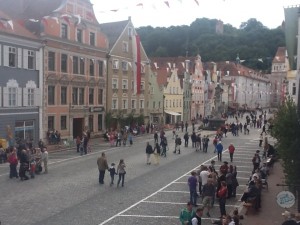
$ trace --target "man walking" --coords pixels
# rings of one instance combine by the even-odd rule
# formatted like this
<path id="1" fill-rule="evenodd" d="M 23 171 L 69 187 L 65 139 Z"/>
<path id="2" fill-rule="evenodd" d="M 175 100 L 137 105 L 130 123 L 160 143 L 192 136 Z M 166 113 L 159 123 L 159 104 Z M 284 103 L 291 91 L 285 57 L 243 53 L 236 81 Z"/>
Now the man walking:
<path id="1" fill-rule="evenodd" d="M 234 145 L 231 143 L 228 148 L 230 156 L 231 163 L 233 160 L 233 156 L 235 149 Z"/>
<path id="2" fill-rule="evenodd" d="M 175 141 L 175 149 L 173 153 L 174 153 L 176 154 L 177 150 L 179 155 L 180 153 L 180 146 L 182 142 L 180 137 L 177 135 Z"/>
<path id="3" fill-rule="evenodd" d="M 147 142 L 146 151 L 146 164 L 149 165 L 152 163 L 150 161 L 151 155 L 153 153 L 153 149 L 151 145 L 150 146 L 149 142 Z"/>
<path id="4" fill-rule="evenodd" d="M 100 156 L 97 160 L 97 163 L 99 171 L 99 182 L 100 184 L 104 184 L 104 182 L 105 170 L 108 169 L 108 165 L 106 157 L 104 152 L 102 152 L 101 157 Z"/>
<path id="5" fill-rule="evenodd" d="M 214 195 L 215 197 L 215 187 L 212 179 L 208 179 L 207 183 L 203 186 L 202 193 L 203 200 L 202 203 L 204 208 L 207 208 L 207 216 L 210 217 L 210 213 L 209 212 L 212 206 Z"/>
<path id="6" fill-rule="evenodd" d="M 216 146 L 216 148 L 218 156 L 218 161 L 220 161 L 221 163 L 222 159 L 222 156 L 223 146 L 221 142 L 220 140 Z"/>

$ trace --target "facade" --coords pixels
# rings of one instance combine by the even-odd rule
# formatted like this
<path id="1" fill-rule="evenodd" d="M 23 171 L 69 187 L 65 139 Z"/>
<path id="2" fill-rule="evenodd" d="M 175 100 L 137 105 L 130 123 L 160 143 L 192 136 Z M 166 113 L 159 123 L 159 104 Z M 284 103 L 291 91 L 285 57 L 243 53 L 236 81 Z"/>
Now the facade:
<path id="1" fill-rule="evenodd" d="M 295 70 L 291 70 L 287 72 L 287 83 L 286 90 L 287 96 L 291 97 L 294 102 L 297 103 L 297 71 Z"/>
<path id="2" fill-rule="evenodd" d="M 135 116 L 144 115 L 146 124 L 149 120 L 149 113 L 148 109 L 151 105 L 149 101 L 149 85 L 150 69 L 149 60 L 145 52 L 132 23 L 130 18 L 125 21 L 101 24 L 100 27 L 102 31 L 106 34 L 109 40 L 109 56 L 107 66 L 108 79 L 107 82 L 107 111 L 112 112 L 113 117 L 116 118 L 120 116 L 125 117 L 131 113 Z"/>
<path id="3" fill-rule="evenodd" d="M 37 143 L 41 135 L 40 131 L 42 118 L 40 117 L 41 113 L 42 77 L 41 63 L 42 55 L 42 44 L 36 37 L 2 12 L 0 12 L 2 21 L 7 21 L 5 25 L 0 26 L 0 75 L 1 73 L 0 86 L 0 139 L 6 139 L 9 145 L 22 142 L 30 142 Z"/>
<path id="4" fill-rule="evenodd" d="M 105 35 L 101 32 L 93 11 L 93 7 L 89 0 L 67 0 L 65 5 L 60 10 L 55 12 L 51 17 L 45 17 L 44 22 L 39 24 L 42 28 L 39 33 L 45 45 L 43 60 L 44 69 L 43 128 L 43 136 L 45 140 L 49 132 L 57 130 L 63 139 L 72 139 L 78 136 L 82 136 L 83 131 L 89 130 L 92 136 L 100 134 L 105 129 L 104 122 L 106 99 L 106 55 L 108 51 L 108 41 Z"/>

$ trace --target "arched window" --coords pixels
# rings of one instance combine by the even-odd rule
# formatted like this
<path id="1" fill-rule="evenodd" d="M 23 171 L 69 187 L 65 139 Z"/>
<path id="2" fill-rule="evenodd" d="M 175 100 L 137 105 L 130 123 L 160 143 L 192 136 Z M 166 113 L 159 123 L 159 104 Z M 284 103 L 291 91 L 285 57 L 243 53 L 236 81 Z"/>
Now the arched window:
<path id="1" fill-rule="evenodd" d="M 10 79 L 7 83 L 6 87 L 3 88 L 3 106 L 6 107 L 13 107 L 22 106 L 22 90 L 19 86 L 16 80 L 12 79 Z"/>

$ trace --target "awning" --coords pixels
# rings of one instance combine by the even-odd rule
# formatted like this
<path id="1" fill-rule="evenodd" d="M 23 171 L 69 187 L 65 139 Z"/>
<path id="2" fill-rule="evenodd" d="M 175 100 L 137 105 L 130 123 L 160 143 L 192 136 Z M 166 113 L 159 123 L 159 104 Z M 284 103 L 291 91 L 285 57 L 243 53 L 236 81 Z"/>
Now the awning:
<path id="1" fill-rule="evenodd" d="M 164 112 L 168 114 L 176 116 L 180 116 L 181 114 L 176 112 L 165 110 Z"/>

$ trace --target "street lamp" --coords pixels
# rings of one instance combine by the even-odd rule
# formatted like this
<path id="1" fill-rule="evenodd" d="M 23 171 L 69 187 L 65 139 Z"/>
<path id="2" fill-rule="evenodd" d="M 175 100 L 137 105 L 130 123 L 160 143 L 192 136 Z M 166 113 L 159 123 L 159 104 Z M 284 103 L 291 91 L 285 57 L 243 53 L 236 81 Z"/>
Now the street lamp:
<path id="1" fill-rule="evenodd" d="M 165 104 L 165 95 L 163 95 L 163 106 L 162 119 L 162 123 L 164 126 L 165 122 L 165 110 L 164 112 Z"/>

